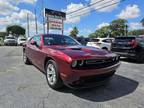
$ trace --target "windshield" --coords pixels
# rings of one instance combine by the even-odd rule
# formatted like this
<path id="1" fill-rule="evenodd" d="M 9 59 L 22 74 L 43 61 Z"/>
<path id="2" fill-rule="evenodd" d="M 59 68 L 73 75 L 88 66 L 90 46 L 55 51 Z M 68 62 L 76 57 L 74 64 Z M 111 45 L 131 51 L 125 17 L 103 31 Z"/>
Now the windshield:
<path id="1" fill-rule="evenodd" d="M 99 42 L 101 40 L 97 39 L 92 39 L 88 42 Z"/>
<path id="2" fill-rule="evenodd" d="M 45 35 L 44 38 L 44 45 L 68 45 L 69 46 L 80 45 L 80 43 L 79 43 L 75 40 L 69 36 L 57 35 L 47 35 L 49 36 Z"/>
<path id="3" fill-rule="evenodd" d="M 115 42 L 129 42 L 133 40 L 134 39 L 136 38 L 134 37 L 117 37 L 116 39 L 115 37 Z"/>
<path id="4" fill-rule="evenodd" d="M 19 39 L 22 41 L 26 41 L 26 39 Z"/>

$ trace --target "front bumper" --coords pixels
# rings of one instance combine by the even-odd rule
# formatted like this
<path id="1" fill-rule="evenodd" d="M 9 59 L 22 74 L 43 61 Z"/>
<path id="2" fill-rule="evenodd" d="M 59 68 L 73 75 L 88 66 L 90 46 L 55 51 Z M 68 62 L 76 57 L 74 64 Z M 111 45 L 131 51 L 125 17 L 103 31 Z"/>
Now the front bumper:
<path id="1" fill-rule="evenodd" d="M 17 45 L 17 43 L 15 42 L 6 42 L 3 44 L 8 45 Z"/>
<path id="2" fill-rule="evenodd" d="M 63 76 L 63 82 L 68 86 L 72 86 L 70 87 L 77 86 L 86 86 L 95 84 L 97 85 L 98 83 L 105 82 L 105 80 L 109 79 L 115 72 L 120 65 L 120 62 L 117 63 L 117 64 L 104 68 L 97 69 L 85 70 L 71 70 L 70 74 L 66 75 L 68 74 L 65 74 L 61 73 L 62 78 Z"/>

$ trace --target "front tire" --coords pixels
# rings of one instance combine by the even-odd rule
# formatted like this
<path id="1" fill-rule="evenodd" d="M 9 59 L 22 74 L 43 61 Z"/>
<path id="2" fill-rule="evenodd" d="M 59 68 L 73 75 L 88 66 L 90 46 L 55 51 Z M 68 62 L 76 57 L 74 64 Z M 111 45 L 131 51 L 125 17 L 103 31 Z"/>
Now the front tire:
<path id="1" fill-rule="evenodd" d="M 62 81 L 58 72 L 58 70 L 56 62 L 53 60 L 49 60 L 46 65 L 46 77 L 48 85 L 53 89 L 56 89 L 54 90 L 61 88 L 63 85 Z"/>

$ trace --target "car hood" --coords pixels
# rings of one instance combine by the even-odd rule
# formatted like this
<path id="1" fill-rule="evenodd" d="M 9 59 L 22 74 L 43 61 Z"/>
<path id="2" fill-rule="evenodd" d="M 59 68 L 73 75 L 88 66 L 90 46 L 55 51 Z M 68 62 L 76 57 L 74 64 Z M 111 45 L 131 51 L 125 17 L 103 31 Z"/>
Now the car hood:
<path id="1" fill-rule="evenodd" d="M 92 47 L 86 46 L 52 46 L 51 48 L 55 50 L 57 50 L 64 53 L 65 54 L 69 56 L 74 59 L 82 59 L 86 58 L 87 60 L 87 58 L 92 59 L 97 58 L 101 59 L 99 58 L 107 58 L 116 56 L 117 55 L 104 50 Z"/>

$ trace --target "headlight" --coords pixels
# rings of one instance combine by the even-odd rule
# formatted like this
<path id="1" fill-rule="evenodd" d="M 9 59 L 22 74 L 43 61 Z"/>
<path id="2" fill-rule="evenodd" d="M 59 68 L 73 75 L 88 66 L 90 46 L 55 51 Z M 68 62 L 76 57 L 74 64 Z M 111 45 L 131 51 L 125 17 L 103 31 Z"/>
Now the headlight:
<path id="1" fill-rule="evenodd" d="M 78 65 L 81 66 L 83 66 L 84 62 L 85 61 L 81 60 L 79 62 L 78 60 Z"/>
<path id="2" fill-rule="evenodd" d="M 76 61 L 78 60 L 76 60 L 72 62 L 72 66 L 73 68 L 76 67 L 78 62 Z"/>
<path id="3" fill-rule="evenodd" d="M 119 61 L 120 60 L 120 56 L 117 56 L 117 60 Z"/>
<path id="4" fill-rule="evenodd" d="M 75 67 L 79 67 L 83 66 L 84 62 L 83 60 L 74 60 L 72 63 L 72 67 L 75 68 Z"/>
<path id="5" fill-rule="evenodd" d="M 116 62 L 118 59 L 118 55 L 116 58 Z"/>
<path id="6" fill-rule="evenodd" d="M 120 57 L 121 56 L 116 56 L 115 59 L 117 61 L 119 61 Z"/>

